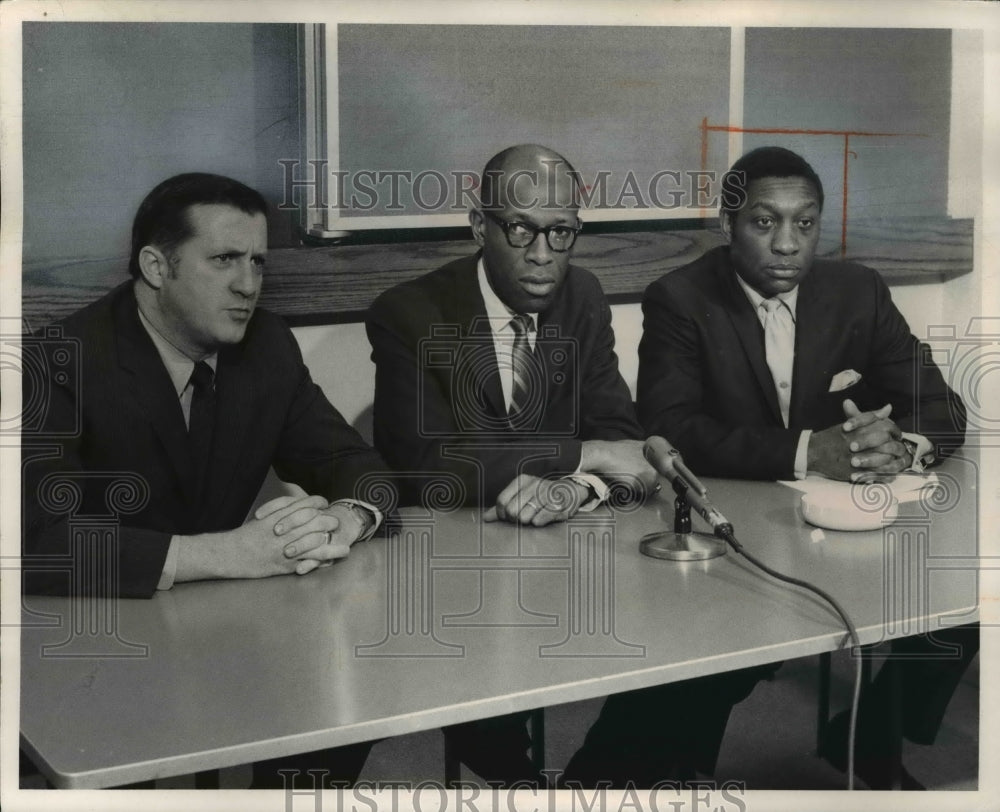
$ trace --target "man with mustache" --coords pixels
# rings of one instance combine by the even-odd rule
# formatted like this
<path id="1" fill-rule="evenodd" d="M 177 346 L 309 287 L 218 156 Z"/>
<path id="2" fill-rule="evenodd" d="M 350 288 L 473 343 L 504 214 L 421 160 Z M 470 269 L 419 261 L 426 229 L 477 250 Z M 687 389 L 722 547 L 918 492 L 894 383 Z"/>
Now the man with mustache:
<path id="1" fill-rule="evenodd" d="M 723 179 L 720 224 L 728 243 L 648 286 L 643 301 L 644 331 L 639 350 L 638 413 L 647 432 L 668 437 L 696 473 L 713 476 L 786 480 L 812 473 L 847 481 L 922 469 L 950 454 L 964 442 L 965 410 L 892 302 L 887 286 L 876 272 L 856 264 L 815 259 L 823 200 L 823 183 L 801 156 L 780 147 L 761 147 L 741 157 Z M 951 660 L 914 661 L 903 664 L 904 732 L 913 741 L 931 744 L 958 679 L 978 649 L 978 626 L 935 632 L 936 640 L 962 645 L 961 655 Z M 887 785 L 892 744 L 887 740 L 890 681 L 885 668 L 863 699 L 857 771 L 873 789 Z M 835 718 L 825 755 L 843 769 L 845 764 L 846 716 Z M 935 645 L 926 637 L 912 637 L 900 642 L 910 656 L 935 654 Z"/>

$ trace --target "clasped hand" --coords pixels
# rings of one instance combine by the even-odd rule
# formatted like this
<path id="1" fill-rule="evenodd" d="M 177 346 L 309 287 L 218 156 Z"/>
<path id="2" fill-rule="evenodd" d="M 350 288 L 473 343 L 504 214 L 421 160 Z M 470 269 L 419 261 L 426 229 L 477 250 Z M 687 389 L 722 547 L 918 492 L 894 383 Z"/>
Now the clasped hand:
<path id="1" fill-rule="evenodd" d="M 902 431 L 889 417 L 892 408 L 891 403 L 871 412 L 861 412 L 853 401 L 846 399 L 843 403 L 846 422 L 812 434 L 809 441 L 808 468 L 832 478 L 847 481 L 859 481 L 883 475 L 894 475 L 909 468 L 912 463 L 912 456 L 902 440 Z"/>
<path id="2" fill-rule="evenodd" d="M 346 506 L 337 504 L 331 505 L 321 495 L 279 497 L 263 504 L 254 512 L 254 520 L 268 527 L 277 541 L 283 545 L 282 555 L 288 562 L 297 561 L 293 571 L 303 576 L 317 567 L 331 564 L 334 560 L 346 557 L 352 545 L 364 530 L 362 524 Z"/>

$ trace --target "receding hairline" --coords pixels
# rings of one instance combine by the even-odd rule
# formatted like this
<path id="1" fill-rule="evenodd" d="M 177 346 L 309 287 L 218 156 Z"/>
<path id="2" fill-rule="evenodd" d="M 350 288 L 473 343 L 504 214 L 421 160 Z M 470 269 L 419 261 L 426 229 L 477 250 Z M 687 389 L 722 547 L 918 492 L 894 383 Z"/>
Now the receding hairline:
<path id="1" fill-rule="evenodd" d="M 265 211 L 251 210 L 234 203 L 226 202 L 216 202 L 196 202 L 187 205 L 180 210 L 180 214 L 184 217 L 189 226 L 193 228 L 194 224 L 191 218 L 191 213 L 197 210 L 227 209 L 244 215 L 251 218 L 261 217 L 267 223 L 267 215 Z"/>
<path id="2" fill-rule="evenodd" d="M 179 210 L 178 215 L 185 222 L 188 235 L 183 240 L 163 246 L 151 241 L 142 247 L 152 247 L 164 250 L 165 255 L 169 258 L 176 258 L 180 246 L 203 234 L 203 230 L 199 231 L 198 225 L 192 215 L 196 210 L 206 210 L 215 208 L 222 209 L 227 209 L 246 216 L 252 219 L 259 217 L 267 222 L 266 212 L 249 210 L 233 203 L 223 202 L 196 202 L 188 205 Z"/>
<path id="3" fill-rule="evenodd" d="M 523 144 L 509 147 L 496 154 L 487 163 L 487 168 L 504 173 L 516 169 L 524 168 L 528 163 L 535 161 L 539 162 L 560 163 L 572 168 L 568 160 L 559 153 L 548 147 L 535 144 Z"/>
<path id="4" fill-rule="evenodd" d="M 572 185 L 571 197 L 576 198 L 580 191 L 580 178 L 575 168 L 565 157 L 551 148 L 535 144 L 523 144 L 506 148 L 492 157 L 487 163 L 483 171 L 480 188 L 480 204 L 486 208 L 503 208 L 496 196 L 496 192 L 504 187 L 500 180 L 509 176 L 524 173 L 528 175 L 544 166 L 546 172 L 550 171 L 568 176 Z M 501 202 L 509 202 L 504 194 Z"/>
<path id="5" fill-rule="evenodd" d="M 139 205 L 132 223 L 129 272 L 136 279 L 140 273 L 138 259 L 140 251 L 147 246 L 159 248 L 166 254 L 176 246 L 190 238 L 192 228 L 189 212 L 192 206 L 219 204 L 233 207 L 249 215 L 262 214 L 266 219 L 268 211 L 267 202 L 258 191 L 230 177 L 204 172 L 192 172 L 175 175 L 162 181 L 149 192 Z"/>

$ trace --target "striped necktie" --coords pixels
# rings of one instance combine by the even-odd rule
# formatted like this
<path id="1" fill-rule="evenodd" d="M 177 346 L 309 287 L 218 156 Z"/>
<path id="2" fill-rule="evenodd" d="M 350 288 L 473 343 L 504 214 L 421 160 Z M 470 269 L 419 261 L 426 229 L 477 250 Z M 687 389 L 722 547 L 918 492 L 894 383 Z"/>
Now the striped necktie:
<path id="1" fill-rule="evenodd" d="M 531 423 L 537 409 L 533 407 L 532 398 L 533 359 L 528 334 L 535 327 L 529 315 L 519 314 L 511 319 L 510 324 L 515 334 L 512 350 L 511 364 L 512 368 L 512 383 L 510 404 L 508 410 L 508 417 L 513 428 L 527 428 Z"/>

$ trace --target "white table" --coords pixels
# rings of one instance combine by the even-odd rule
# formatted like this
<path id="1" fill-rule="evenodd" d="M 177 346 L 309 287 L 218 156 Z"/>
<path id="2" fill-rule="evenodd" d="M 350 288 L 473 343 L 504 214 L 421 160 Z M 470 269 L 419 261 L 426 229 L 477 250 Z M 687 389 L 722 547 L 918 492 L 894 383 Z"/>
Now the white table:
<path id="1" fill-rule="evenodd" d="M 639 508 L 600 511 L 540 530 L 480 523 L 478 510 L 431 513 L 406 508 L 402 533 L 357 546 L 346 561 L 304 577 L 183 584 L 148 601 L 27 597 L 22 619 L 21 744 L 55 787 L 106 787 L 201 771 L 412 731 L 835 650 L 846 636 L 834 612 L 811 593 L 777 583 L 731 552 L 712 561 L 677 563 L 640 556 L 638 538 L 672 523 L 672 494 L 664 493 Z M 966 459 L 951 459 L 938 469 L 947 497 L 944 503 L 905 505 L 898 522 L 883 531 L 826 534 L 815 542 L 797 508 L 799 493 L 776 483 L 706 480 L 711 495 L 748 549 L 779 571 L 812 581 L 837 597 L 854 619 L 864 644 L 977 620 L 976 553 L 976 466 Z"/>

